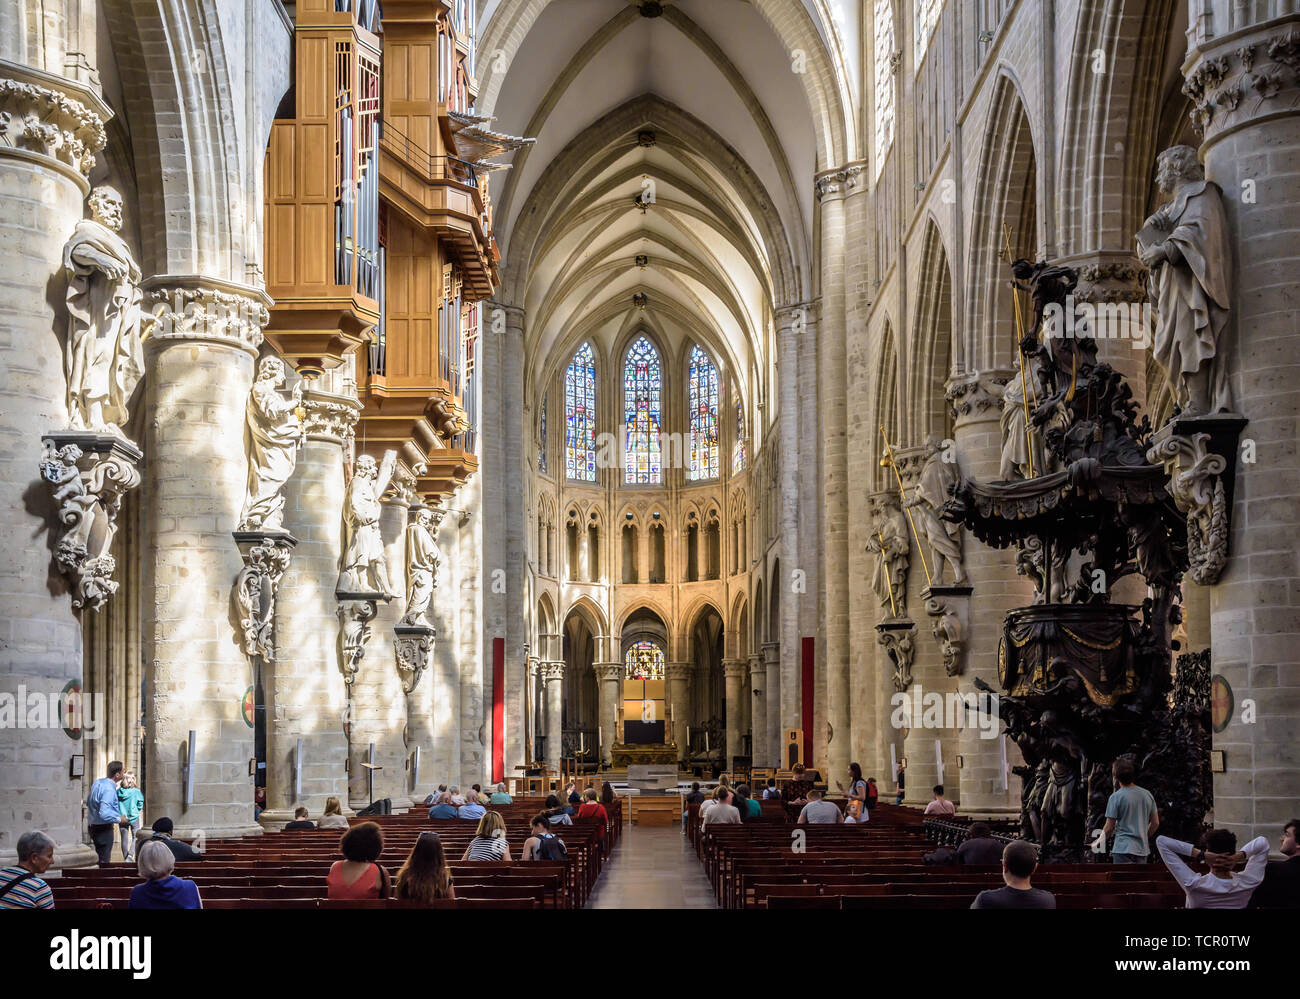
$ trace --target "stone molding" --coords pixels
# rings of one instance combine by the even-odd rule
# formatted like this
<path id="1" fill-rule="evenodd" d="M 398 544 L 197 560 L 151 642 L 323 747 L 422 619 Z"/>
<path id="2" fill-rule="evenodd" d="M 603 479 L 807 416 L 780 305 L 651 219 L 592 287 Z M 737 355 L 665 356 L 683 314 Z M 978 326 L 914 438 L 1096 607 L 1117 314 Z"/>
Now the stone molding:
<path id="1" fill-rule="evenodd" d="M 355 426 L 363 405 L 352 397 L 307 388 L 303 393 L 303 404 L 306 414 L 303 431 L 305 439 L 343 445 L 353 437 Z"/>
<path id="2" fill-rule="evenodd" d="M 1147 301 L 1146 279 L 1147 271 L 1134 257 L 1132 262 L 1117 260 L 1078 265 L 1079 282 L 1073 294 L 1075 301 L 1080 302 L 1111 304 L 1116 303 L 1139 303 Z"/>
<path id="3" fill-rule="evenodd" d="M 833 200 L 841 199 L 846 196 L 855 193 L 864 186 L 865 162 L 855 162 L 820 174 L 814 179 L 815 193 L 818 201 L 822 202 L 829 198 Z"/>
<path id="4" fill-rule="evenodd" d="M 377 614 L 377 602 L 373 599 L 345 599 L 340 601 L 337 611 L 341 628 L 341 649 L 340 668 L 347 686 L 353 684 L 368 642 L 372 635 L 370 623 Z"/>
<path id="5" fill-rule="evenodd" d="M 749 668 L 747 660 L 741 659 L 724 659 L 722 662 L 724 677 L 727 679 L 734 679 L 740 681 L 745 681 L 748 676 Z"/>
<path id="6" fill-rule="evenodd" d="M 73 608 L 99 610 L 120 585 L 112 578 L 116 565 L 110 550 L 117 529 L 116 520 L 123 495 L 140 484 L 142 451 L 119 435 L 86 431 L 62 431 L 43 435 L 44 453 L 39 467 L 42 478 L 49 484 L 60 523 L 65 527 L 56 547 L 55 561 L 71 585 Z"/>
<path id="7" fill-rule="evenodd" d="M 274 303 L 261 289 L 201 276 L 159 275 L 143 282 L 145 308 L 152 314 L 152 319 L 145 319 L 149 329 L 145 342 L 146 350 L 151 346 L 177 342 L 204 341 L 239 348 L 256 355 L 263 339 L 262 331 L 269 320 L 269 306 Z"/>
<path id="8" fill-rule="evenodd" d="M 562 681 L 564 677 L 566 664 L 561 661 L 547 661 L 539 664 L 539 675 L 544 682 Z"/>
<path id="9" fill-rule="evenodd" d="M 1300 89 L 1300 29 L 1292 23 L 1288 25 L 1273 24 L 1234 33 L 1222 39 L 1208 41 L 1192 53 L 1193 69 L 1188 73 L 1182 89 L 1193 105 L 1190 116 L 1196 131 L 1207 141 L 1257 118 L 1278 113 L 1295 113 L 1297 93 Z"/>
<path id="10" fill-rule="evenodd" d="M 593 666 L 593 671 L 598 682 L 615 681 L 620 681 L 623 679 L 625 667 L 622 663 L 595 663 Z"/>
<path id="11" fill-rule="evenodd" d="M 959 676 L 964 672 L 965 656 L 966 619 L 968 615 L 969 597 L 973 587 L 967 585 L 932 585 L 922 591 L 926 613 L 932 617 L 932 634 L 939 645 L 945 671 L 948 676 Z"/>
<path id="12" fill-rule="evenodd" d="M 94 102 L 97 95 L 74 82 L 27 67 L 0 60 L 0 145 L 0 149 L 23 151 L 50 159 L 73 171 L 84 182 L 96 164 L 96 155 L 106 144 L 105 121 L 113 114 L 106 105 L 92 109 L 86 101 Z M 69 89 L 79 92 L 84 90 L 85 102 L 68 95 Z"/>
<path id="13" fill-rule="evenodd" d="M 912 666 L 915 650 L 915 625 L 910 621 L 899 622 L 877 625 L 878 641 L 884 648 L 893 666 L 892 682 L 895 690 L 900 693 L 906 692 L 912 684 Z"/>
<path id="14" fill-rule="evenodd" d="M 679 662 L 665 664 L 665 678 L 671 681 L 675 680 L 684 681 L 689 680 L 692 676 L 694 672 L 694 668 L 692 664 Z"/>
<path id="15" fill-rule="evenodd" d="M 408 695 L 414 691 L 427 668 L 432 657 L 436 632 L 432 627 L 400 625 L 394 628 L 395 637 L 394 646 L 396 661 L 404 692 Z"/>

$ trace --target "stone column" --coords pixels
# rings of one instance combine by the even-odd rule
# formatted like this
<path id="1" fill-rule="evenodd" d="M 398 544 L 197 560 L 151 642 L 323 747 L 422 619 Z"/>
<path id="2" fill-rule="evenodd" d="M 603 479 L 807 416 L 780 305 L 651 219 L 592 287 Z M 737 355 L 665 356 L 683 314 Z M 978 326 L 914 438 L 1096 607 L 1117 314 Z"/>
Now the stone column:
<path id="1" fill-rule="evenodd" d="M 85 178 L 105 140 L 103 123 L 113 114 L 95 91 L 67 79 L 0 60 L 0 225 L 0 248 L 5 260 L 0 299 L 4 331 L 0 341 L 0 377 L 6 401 L 0 407 L 0 500 L 6 513 L 0 535 L 5 556 L 0 562 L 0 589 L 5 594 L 0 633 L 0 693 L 14 698 L 26 722 L 27 706 L 18 696 L 58 697 L 68 683 L 82 683 L 82 634 L 66 585 L 53 560 L 51 537 L 60 527 L 50 490 L 40 481 L 42 434 L 68 425 L 62 339 L 68 316 L 61 303 L 65 286 L 62 271 L 63 246 L 84 214 L 83 201 L 90 188 Z M 56 867 L 95 864 L 95 850 L 83 844 L 83 780 L 70 778 L 70 757 L 84 753 L 81 737 L 71 738 L 57 724 L 38 728 L 0 727 L 0 760 L 5 761 L 6 778 L 0 788 L 0 865 L 15 863 L 17 838 L 26 830 L 42 829 L 56 841 Z M 108 691 L 83 690 L 84 695 L 106 697 Z M 87 772 L 87 782 L 103 774 Z"/>
<path id="2" fill-rule="evenodd" d="M 394 629 L 402 616 L 404 600 L 400 598 L 379 602 L 370 627 L 372 635 L 351 688 L 349 755 L 349 797 L 353 808 L 364 808 L 370 803 L 370 782 L 364 763 L 372 762 L 383 768 L 373 773 L 373 800 L 391 798 L 394 810 L 410 807 L 406 769 L 408 756 L 404 740 L 407 722 L 406 699 L 396 661 Z M 409 502 L 402 487 L 394 486 L 397 491 L 382 498 L 379 525 L 385 548 L 390 586 L 398 593 L 405 593 L 405 532 Z M 372 742 L 375 748 L 373 761 L 369 755 Z"/>
<path id="3" fill-rule="evenodd" d="M 617 662 L 598 662 L 593 665 L 597 683 L 600 762 L 604 765 L 610 765 L 612 758 L 612 749 L 616 736 L 619 701 L 622 695 L 622 683 L 624 675 L 624 664 Z"/>
<path id="4" fill-rule="evenodd" d="M 818 176 L 815 191 L 820 204 L 821 307 L 818 326 L 818 397 L 822 452 L 819 466 L 823 518 L 821 526 L 824 577 L 822 581 L 824 642 L 815 689 L 814 731 L 806 733 L 805 757 L 810 766 L 824 765 L 830 775 L 846 773 L 850 762 L 850 705 L 848 510 L 847 453 L 847 379 L 845 307 L 847 273 L 844 263 L 846 243 L 845 198 L 852 190 L 861 195 L 862 165 L 852 165 Z"/>
<path id="5" fill-rule="evenodd" d="M 679 764 L 684 766 L 689 763 L 689 747 L 687 743 L 687 731 L 690 719 L 690 685 L 693 669 L 691 664 L 683 662 L 666 663 L 665 672 L 667 683 L 669 722 L 668 726 L 670 737 L 677 749 Z"/>
<path id="6" fill-rule="evenodd" d="M 973 683 L 980 678 L 995 690 L 1000 690 L 995 659 L 1007 610 L 1033 603 L 1033 587 L 1029 578 L 1016 573 L 1016 551 L 990 549 L 963 530 L 964 562 L 972 592 L 968 600 L 964 659 L 956 689 L 967 699 L 979 694 Z M 1002 389 L 1008 378 L 1020 376 L 1007 368 L 968 374 L 949 379 L 946 392 L 952 413 L 958 463 L 963 476 L 987 482 L 1000 479 L 1002 440 L 1000 425 Z M 1021 778 L 1008 773 L 1004 790 L 1000 738 L 986 738 L 983 733 L 994 729 L 971 726 L 960 729 L 957 742 L 963 761 L 959 779 L 948 780 L 958 792 L 963 811 L 994 815 L 1020 812 Z M 1016 743 L 1007 740 L 1008 766 L 1019 765 L 1022 761 Z M 924 627 L 930 619 L 918 617 L 919 626 Z"/>
<path id="7" fill-rule="evenodd" d="M 781 709 L 778 698 L 781 689 L 780 678 L 780 642 L 765 642 L 762 646 L 764 668 L 763 711 L 765 715 L 767 736 L 766 757 L 769 766 L 782 766 Z"/>
<path id="8" fill-rule="evenodd" d="M 145 348 L 145 535 L 143 572 L 147 747 L 146 821 L 163 814 L 173 818 L 178 838 L 238 836 L 262 832 L 253 819 L 253 780 L 248 771 L 254 752 L 254 731 L 244 712 L 245 697 L 253 684 L 252 668 L 238 641 L 231 614 L 232 588 L 244 564 L 230 533 L 239 520 L 246 490 L 247 466 L 243 437 L 246 402 L 269 300 L 259 290 L 207 278 L 163 276 L 146 281 L 145 304 L 158 319 Z M 189 732 L 195 733 L 194 759 L 186 761 Z M 192 798 L 186 802 L 186 764 L 192 773 Z"/>
<path id="9" fill-rule="evenodd" d="M 724 770 L 730 771 L 735 757 L 742 755 L 743 741 L 743 710 L 742 705 L 748 701 L 750 695 L 747 688 L 748 666 L 745 660 L 735 659 L 728 659 L 723 661 L 726 725 Z"/>
<path id="10" fill-rule="evenodd" d="M 750 691 L 751 699 L 750 721 L 752 766 L 770 766 L 766 745 L 767 739 L 767 725 L 765 705 L 765 689 L 767 676 L 762 653 L 753 653 L 748 658 Z"/>
<path id="11" fill-rule="evenodd" d="M 302 396 L 306 413 L 304 440 L 293 475 L 285 486 L 284 528 L 299 541 L 277 591 L 274 630 L 276 655 L 267 675 L 267 808 L 259 818 L 265 828 L 275 828 L 292 819 L 295 805 L 305 804 L 314 816 L 320 813 L 328 796 L 348 802 L 346 713 L 347 689 L 341 665 L 335 587 L 342 550 L 341 512 L 344 490 L 344 450 L 361 407 L 352 397 L 309 389 Z M 301 790 L 294 786 L 298 741 L 302 741 Z"/>
<path id="12" fill-rule="evenodd" d="M 542 675 L 545 685 L 546 738 L 546 760 L 548 769 L 555 773 L 559 773 L 562 753 L 563 707 L 563 685 L 565 666 L 564 661 L 550 661 L 542 664 Z"/>
<path id="13" fill-rule="evenodd" d="M 1228 371 L 1234 407 L 1247 418 L 1237 463 L 1227 563 L 1211 593 L 1212 670 L 1230 684 L 1236 708 L 1225 730 L 1213 736 L 1214 747 L 1225 752 L 1226 772 L 1214 774 L 1214 820 L 1236 833 L 1239 844 L 1263 833 L 1272 840 L 1300 801 L 1300 771 L 1291 748 L 1300 740 L 1300 617 L 1294 597 L 1300 585 L 1295 553 L 1300 527 L 1300 457 L 1297 452 L 1300 387 L 1292 376 L 1296 348 L 1295 281 L 1300 255 L 1293 222 L 1300 213 L 1300 173 L 1293 167 L 1300 150 L 1300 54 L 1296 40 L 1300 17 L 1296 13 L 1252 25 L 1252 12 L 1279 5 L 1236 5 L 1194 25 L 1185 91 L 1196 105 L 1192 116 L 1205 131 L 1201 152 L 1207 180 L 1220 185 L 1234 257 L 1232 312 L 1219 351 Z M 1254 702 L 1255 717 L 1243 717 L 1246 701 Z M 1253 444 L 1254 462 L 1245 460 Z"/>

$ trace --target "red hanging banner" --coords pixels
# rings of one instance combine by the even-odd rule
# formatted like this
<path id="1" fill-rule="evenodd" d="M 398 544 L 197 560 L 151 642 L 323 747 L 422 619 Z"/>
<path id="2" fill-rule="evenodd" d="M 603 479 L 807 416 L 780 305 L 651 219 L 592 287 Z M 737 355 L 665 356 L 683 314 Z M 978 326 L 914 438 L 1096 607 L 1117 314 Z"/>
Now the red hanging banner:
<path id="1" fill-rule="evenodd" d="M 493 638 L 492 671 L 492 781 L 496 783 L 505 780 L 504 755 L 504 738 L 505 716 L 504 702 L 505 682 L 505 638 Z"/>
<path id="2" fill-rule="evenodd" d="M 814 710 L 814 677 L 815 655 L 815 637 L 803 636 L 801 642 L 801 720 L 804 737 L 805 754 L 805 763 L 811 767 L 811 759 Z"/>

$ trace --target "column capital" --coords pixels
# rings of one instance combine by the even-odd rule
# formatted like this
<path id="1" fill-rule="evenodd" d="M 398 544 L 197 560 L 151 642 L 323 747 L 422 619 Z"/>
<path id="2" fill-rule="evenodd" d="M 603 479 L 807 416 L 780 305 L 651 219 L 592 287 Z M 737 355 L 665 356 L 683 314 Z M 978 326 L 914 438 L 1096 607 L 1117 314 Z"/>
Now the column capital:
<path id="1" fill-rule="evenodd" d="M 946 382 L 945 393 L 954 422 L 954 428 L 961 425 L 989 420 L 996 422 L 1000 419 L 1002 393 L 1006 383 L 1015 374 L 1011 368 L 996 368 L 983 371 L 968 372 L 954 376 Z"/>
<path id="2" fill-rule="evenodd" d="M 625 666 L 621 663 L 613 662 L 607 663 L 593 663 L 593 671 L 598 682 L 613 681 L 617 681 L 622 680 Z"/>
<path id="3" fill-rule="evenodd" d="M 817 174 L 814 180 L 815 192 L 818 201 L 822 203 L 840 200 L 859 191 L 862 187 L 865 180 L 866 161 L 854 161 L 843 166 L 827 170 Z"/>
<path id="4" fill-rule="evenodd" d="M 665 665 L 665 675 L 668 680 L 689 680 L 694 672 L 694 668 L 692 664 L 684 662 L 672 662 Z"/>
<path id="5" fill-rule="evenodd" d="M 748 674 L 749 666 L 747 659 L 724 659 L 722 662 L 724 677 L 727 679 L 746 680 Z"/>
<path id="6" fill-rule="evenodd" d="M 151 328 L 145 343 L 146 350 L 178 342 L 204 341 L 239 348 L 256 357 L 263 338 L 263 330 L 269 319 L 270 297 L 261 288 L 201 275 L 155 275 L 142 283 L 145 307 L 153 316 L 145 321 Z"/>
<path id="7" fill-rule="evenodd" d="M 1297 97 L 1300 93 L 1300 80 L 1296 75 L 1300 65 L 1300 42 L 1295 14 L 1237 30 L 1218 38 L 1208 37 L 1208 31 L 1202 29 L 1185 63 L 1188 67 L 1183 92 L 1194 106 L 1190 114 L 1195 130 L 1204 137 L 1203 147 L 1256 121 L 1281 115 L 1297 115 Z"/>
<path id="8" fill-rule="evenodd" d="M 303 405 L 305 412 L 304 431 L 305 439 L 343 445 L 350 438 L 362 408 L 362 404 L 352 397 L 307 388 L 303 393 Z"/>
<path id="9" fill-rule="evenodd" d="M 774 312 L 774 324 L 778 335 L 785 333 L 802 333 L 802 327 L 815 322 L 820 305 L 820 300 L 811 300 L 778 307 Z"/>
<path id="10" fill-rule="evenodd" d="M 75 180 L 85 193 L 89 191 L 88 177 L 96 162 L 95 154 L 106 145 L 105 123 L 113 116 L 113 111 L 93 89 L 71 79 L 0 59 L 0 155 L 32 159 L 55 167 Z"/>
<path id="11" fill-rule="evenodd" d="M 540 673 L 544 680 L 548 682 L 555 681 L 562 681 L 564 677 L 566 665 L 564 661 L 547 661 L 540 664 Z"/>

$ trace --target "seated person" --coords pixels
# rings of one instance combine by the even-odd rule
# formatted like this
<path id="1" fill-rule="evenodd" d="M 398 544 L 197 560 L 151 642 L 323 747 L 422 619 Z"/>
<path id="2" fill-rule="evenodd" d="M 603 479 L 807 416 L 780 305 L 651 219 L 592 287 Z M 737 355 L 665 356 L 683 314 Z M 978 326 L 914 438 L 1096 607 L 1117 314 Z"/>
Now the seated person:
<path id="1" fill-rule="evenodd" d="M 535 816 L 531 823 L 531 836 L 525 841 L 522 860 L 527 861 L 562 861 L 568 859 L 567 848 L 561 839 L 551 831 L 549 818 L 543 813 Z"/>
<path id="2" fill-rule="evenodd" d="M 317 824 L 318 829 L 346 829 L 350 826 L 347 819 L 342 813 L 340 801 L 336 796 L 329 796 L 326 801 L 322 817 Z"/>
<path id="3" fill-rule="evenodd" d="M 284 831 L 295 830 L 312 830 L 316 829 L 316 824 L 308 819 L 309 811 L 307 807 L 298 805 L 295 809 L 295 819 L 284 826 Z"/>
<path id="4" fill-rule="evenodd" d="M 485 812 L 480 819 L 475 836 L 468 845 L 462 857 L 462 861 L 511 861 L 512 857 L 506 837 L 505 823 L 499 812 Z"/>
<path id="5" fill-rule="evenodd" d="M 696 781 L 691 784 L 691 790 L 684 797 L 684 803 L 689 804 L 693 803 L 698 804 L 704 803 L 706 796 L 700 789 L 700 783 Z"/>
<path id="6" fill-rule="evenodd" d="M 572 825 L 572 817 L 573 810 L 572 806 L 562 805 L 558 796 L 553 793 L 546 797 L 544 813 L 552 826 L 557 825 Z"/>
<path id="7" fill-rule="evenodd" d="M 739 810 L 743 803 L 745 810 L 741 816 L 742 820 L 761 817 L 761 806 L 758 801 L 750 798 L 748 785 L 742 784 L 736 788 L 735 796 L 737 800 L 733 800 L 732 804 Z"/>
<path id="8" fill-rule="evenodd" d="M 1281 839 L 1280 852 L 1289 859 L 1278 863 L 1271 863 L 1266 866 L 1263 881 L 1252 896 L 1250 908 L 1300 909 L 1300 841 L 1296 838 L 1300 832 L 1300 819 L 1291 819 L 1284 827 Z"/>
<path id="9" fill-rule="evenodd" d="M 767 779 L 766 785 L 761 794 L 762 800 L 781 800 L 781 791 L 777 786 L 774 776 Z"/>
<path id="10" fill-rule="evenodd" d="M 420 833 L 407 859 L 396 876 L 396 897 L 401 900 L 429 903 L 435 900 L 455 898 L 451 875 L 440 838 L 436 832 L 426 831 Z"/>
<path id="11" fill-rule="evenodd" d="M 742 819 L 739 810 L 732 802 L 734 795 L 726 786 L 719 785 L 712 806 L 703 816 L 702 823 L 703 827 L 721 824 L 741 824 Z"/>
<path id="12" fill-rule="evenodd" d="M 459 807 L 457 817 L 463 819 L 475 821 L 482 819 L 487 812 L 486 808 L 480 803 L 477 792 L 472 789 L 466 793 L 464 805 Z M 452 798 L 453 804 L 456 799 Z"/>
<path id="13" fill-rule="evenodd" d="M 945 798 L 943 785 L 934 785 L 933 790 L 934 799 L 924 808 L 924 815 L 955 816 L 955 807 L 953 803 Z"/>
<path id="14" fill-rule="evenodd" d="M 429 810 L 428 817 L 433 820 L 454 819 L 458 818 L 458 811 L 452 802 L 450 793 L 444 791 L 438 795 L 436 802 Z"/>
<path id="15" fill-rule="evenodd" d="M 813 787 L 807 792 L 808 800 L 799 813 L 797 824 L 830 824 L 843 823 L 844 818 L 838 806 L 831 802 L 823 800 L 823 792 Z"/>
<path id="16" fill-rule="evenodd" d="M 505 783 L 501 782 L 496 785 L 496 788 L 489 797 L 489 803 L 493 805 L 505 804 L 509 804 L 513 803 L 513 797 L 507 792 Z"/>
<path id="17" fill-rule="evenodd" d="M 1027 841 L 1017 840 L 1005 845 L 1002 856 L 1002 874 L 1005 884 L 1004 888 L 981 891 L 971 905 L 971 909 L 1056 909 L 1056 899 L 1051 893 L 1031 886 L 1030 879 L 1037 865 L 1037 849 Z"/>
<path id="18" fill-rule="evenodd" d="M 53 863 L 55 841 L 42 831 L 31 831 L 20 835 L 16 848 L 18 864 L 0 869 L 0 910 L 13 909 L 54 909 L 52 889 L 41 876 Z"/>
<path id="19" fill-rule="evenodd" d="M 973 822 L 970 827 L 966 837 L 956 849 L 956 862 L 964 865 L 981 866 L 992 866 L 1002 863 L 1003 843 L 992 837 L 990 826 L 984 822 Z"/>
<path id="20" fill-rule="evenodd" d="M 451 797 L 451 804 L 458 808 L 466 803 L 466 797 L 461 794 L 459 786 L 452 786 L 449 790 Z"/>
<path id="21" fill-rule="evenodd" d="M 176 859 L 166 841 L 150 840 L 141 844 L 138 850 L 137 872 L 146 880 L 131 889 L 128 909 L 201 909 L 202 905 L 196 882 L 175 877 L 173 873 Z"/>
<path id="22" fill-rule="evenodd" d="M 176 861 L 189 861 L 202 859 L 202 854 L 198 849 L 181 841 L 175 840 L 172 836 L 174 825 L 170 817 L 164 817 L 157 818 L 152 825 L 153 834 L 148 841 L 159 841 L 164 843 L 173 855 Z"/>
<path id="23" fill-rule="evenodd" d="M 390 881 L 388 872 L 376 863 L 383 851 L 384 838 L 381 827 L 375 822 L 364 822 L 350 828 L 340 839 L 340 849 L 345 859 L 334 863 L 327 876 L 327 897 L 331 900 L 353 900 L 382 899 L 388 897 Z"/>
<path id="24" fill-rule="evenodd" d="M 1227 829 L 1212 829 L 1206 836 L 1206 848 L 1198 850 L 1190 844 L 1164 836 L 1156 837 L 1157 849 L 1170 872 L 1184 889 L 1186 909 L 1244 909 L 1249 903 L 1256 888 L 1263 880 L 1268 854 L 1268 840 L 1261 835 L 1247 844 L 1241 852 L 1236 851 L 1236 835 Z M 1198 863 L 1206 863 L 1209 867 L 1209 873 L 1198 874 L 1182 858 L 1195 857 Z M 1234 874 L 1234 868 L 1240 863 L 1246 863 L 1246 870 Z"/>

